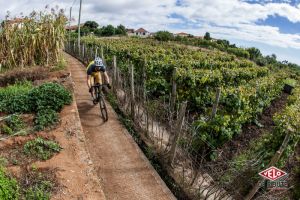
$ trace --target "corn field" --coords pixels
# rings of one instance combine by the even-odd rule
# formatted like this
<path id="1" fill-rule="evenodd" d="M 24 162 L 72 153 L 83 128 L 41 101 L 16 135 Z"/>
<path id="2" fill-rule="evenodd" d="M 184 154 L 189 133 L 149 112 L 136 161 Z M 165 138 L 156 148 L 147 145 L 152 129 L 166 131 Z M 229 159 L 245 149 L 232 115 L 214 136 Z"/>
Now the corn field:
<path id="1" fill-rule="evenodd" d="M 49 66 L 54 65 L 59 62 L 64 44 L 65 35 L 65 31 L 64 27 L 66 22 L 66 18 L 62 10 L 52 9 L 51 12 L 37 12 L 33 11 L 30 15 L 21 19 L 21 22 L 15 23 L 7 18 L 2 24 L 2 32 L 0 29 L 0 39 L 1 43 L 0 48 L 0 67 L 5 70 L 17 67 L 23 68 L 26 66 L 33 66 L 37 65 L 44 66 Z"/>

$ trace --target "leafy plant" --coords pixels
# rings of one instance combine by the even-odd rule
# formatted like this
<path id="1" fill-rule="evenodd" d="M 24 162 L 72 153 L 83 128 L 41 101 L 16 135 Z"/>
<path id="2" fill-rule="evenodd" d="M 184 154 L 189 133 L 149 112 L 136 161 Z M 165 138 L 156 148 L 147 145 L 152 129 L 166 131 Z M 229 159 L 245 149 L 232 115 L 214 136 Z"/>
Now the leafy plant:
<path id="1" fill-rule="evenodd" d="M 294 79 L 287 78 L 284 82 L 284 83 L 293 87 L 295 87 L 297 83 L 298 82 Z"/>
<path id="2" fill-rule="evenodd" d="M 54 153 L 60 152 L 61 149 L 60 145 L 53 141 L 48 140 L 44 140 L 44 139 L 39 137 L 34 140 L 28 141 L 24 146 L 24 153 L 28 155 L 31 155 L 43 160 L 46 160 L 53 156 Z"/>
<path id="3" fill-rule="evenodd" d="M 13 130 L 8 126 L 6 124 L 2 124 L 4 125 L 1 125 L 1 132 L 2 134 L 11 135 L 13 134 Z"/>
<path id="4" fill-rule="evenodd" d="M 60 111 L 64 105 L 70 104 L 72 101 L 72 97 L 69 91 L 65 89 L 62 85 L 55 83 L 45 83 L 33 89 L 29 92 L 29 98 L 31 103 L 33 107 L 33 110 L 37 112 L 41 110 L 50 109 L 56 111 Z"/>
<path id="5" fill-rule="evenodd" d="M 7 175 L 2 167 L 0 167 L 0 199 L 7 200 L 15 200 L 19 198 L 19 187 L 16 180 L 7 176 Z"/>
<path id="6" fill-rule="evenodd" d="M 15 132 L 15 131 L 19 131 L 25 127 L 25 125 L 23 121 L 20 117 L 21 116 L 14 114 L 16 115 L 13 115 L 6 119 L 5 121 L 8 127 L 12 129 L 11 130 Z"/>
<path id="7" fill-rule="evenodd" d="M 21 113 L 30 112 L 31 110 L 31 104 L 29 100 L 28 95 L 29 91 L 33 88 L 32 84 L 29 82 L 21 82 L 23 83 L 18 83 L 7 87 L 5 88 L 0 88 L 0 112 L 11 113 Z"/>
<path id="8" fill-rule="evenodd" d="M 8 160 L 5 158 L 0 156 L 0 168 L 2 166 L 6 166 L 8 164 Z"/>
<path id="9" fill-rule="evenodd" d="M 37 115 L 35 119 L 35 129 L 39 131 L 42 130 L 43 130 L 47 127 L 54 125 L 58 122 L 59 118 L 58 114 L 53 110 L 49 109 L 45 109 L 47 110 L 42 110 L 38 111 Z"/>
<path id="10" fill-rule="evenodd" d="M 50 192 L 53 186 L 51 182 L 49 181 L 42 181 L 41 183 L 34 185 L 36 186 L 31 187 L 25 191 L 25 196 L 26 200 L 49 200 L 50 198 Z"/>

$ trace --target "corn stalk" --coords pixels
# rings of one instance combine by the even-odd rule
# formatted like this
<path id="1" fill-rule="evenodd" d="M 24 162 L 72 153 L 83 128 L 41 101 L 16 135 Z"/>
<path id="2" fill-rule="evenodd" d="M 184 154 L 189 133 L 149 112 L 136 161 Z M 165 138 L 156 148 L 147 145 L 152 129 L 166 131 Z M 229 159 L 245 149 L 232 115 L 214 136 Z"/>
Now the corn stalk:
<path id="1" fill-rule="evenodd" d="M 41 66 L 54 65 L 58 62 L 62 52 L 63 47 L 64 47 L 65 31 L 64 27 L 66 22 L 66 18 L 64 15 L 62 10 L 52 9 L 51 13 L 40 12 L 38 13 L 34 11 L 29 16 L 25 17 L 21 23 L 15 24 L 9 23 L 9 20 L 4 21 L 2 25 L 2 31 L 0 31 L 0 64 L 4 70 L 15 68 L 20 68 L 37 65 Z"/>

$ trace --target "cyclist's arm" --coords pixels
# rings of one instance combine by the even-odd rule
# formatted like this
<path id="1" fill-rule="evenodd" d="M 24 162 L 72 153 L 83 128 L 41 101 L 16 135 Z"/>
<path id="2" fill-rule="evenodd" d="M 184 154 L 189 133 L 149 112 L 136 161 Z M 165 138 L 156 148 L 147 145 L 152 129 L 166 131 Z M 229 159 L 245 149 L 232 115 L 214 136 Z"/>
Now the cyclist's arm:
<path id="1" fill-rule="evenodd" d="M 109 77 L 106 71 L 104 73 L 105 83 L 109 84 Z"/>
<path id="2" fill-rule="evenodd" d="M 87 82 L 88 88 L 91 88 L 92 84 L 91 83 L 92 67 L 93 62 L 92 62 L 88 65 L 87 70 Z"/>
<path id="3" fill-rule="evenodd" d="M 91 88 L 91 75 L 87 75 L 87 82 L 88 88 Z"/>

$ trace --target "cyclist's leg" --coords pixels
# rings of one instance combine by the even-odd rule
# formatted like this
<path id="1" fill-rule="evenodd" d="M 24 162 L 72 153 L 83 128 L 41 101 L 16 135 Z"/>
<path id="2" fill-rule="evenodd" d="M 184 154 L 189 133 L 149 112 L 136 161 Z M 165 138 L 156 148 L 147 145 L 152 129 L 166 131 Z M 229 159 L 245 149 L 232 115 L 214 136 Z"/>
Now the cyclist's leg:
<path id="1" fill-rule="evenodd" d="M 91 94 L 93 99 L 93 103 L 96 104 L 97 104 L 97 95 L 99 95 L 95 92 L 95 88 L 93 88 L 93 90 Z M 89 83 L 90 81 L 91 86 L 94 86 L 95 84 L 95 78 L 93 73 L 90 77 Z"/>
<path id="2" fill-rule="evenodd" d="M 102 86 L 102 91 L 104 94 L 108 94 L 109 92 L 109 90 L 107 86 L 105 85 Z M 99 73 L 99 75 L 101 79 L 101 84 L 103 84 L 103 79 L 104 81 L 103 77 L 103 74 L 101 73 Z"/>

